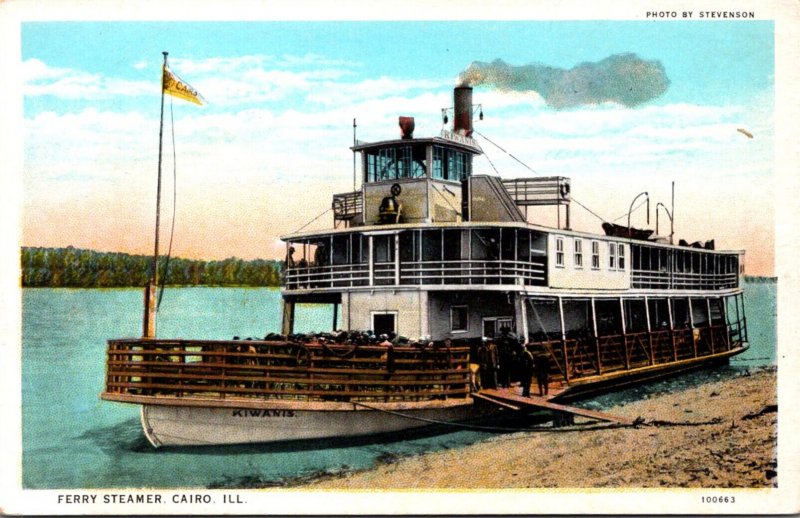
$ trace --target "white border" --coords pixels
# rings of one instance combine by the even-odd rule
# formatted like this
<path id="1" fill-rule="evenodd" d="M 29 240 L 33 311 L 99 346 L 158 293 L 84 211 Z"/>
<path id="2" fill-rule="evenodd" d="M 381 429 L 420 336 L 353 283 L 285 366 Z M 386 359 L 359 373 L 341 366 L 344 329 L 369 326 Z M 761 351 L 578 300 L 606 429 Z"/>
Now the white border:
<path id="1" fill-rule="evenodd" d="M 8 448 L 0 469 L 0 512 L 16 514 L 216 514 L 232 512 L 247 514 L 345 514 L 412 513 L 421 514 L 609 513 L 618 514 L 667 513 L 701 514 L 727 512 L 740 514 L 797 513 L 800 509 L 798 465 L 800 441 L 792 440 L 798 428 L 797 402 L 799 365 L 796 352 L 800 337 L 794 302 L 800 290 L 796 268 L 800 250 L 797 195 L 800 191 L 798 122 L 800 115 L 797 100 L 800 14 L 796 0 L 757 2 L 708 0 L 700 5 L 703 10 L 755 10 L 759 20 L 774 19 L 776 47 L 776 273 L 780 279 L 778 295 L 779 421 L 779 461 L 780 485 L 778 489 L 724 490 L 738 498 L 735 507 L 700 506 L 699 498 L 713 491 L 688 489 L 538 490 L 467 491 L 315 492 L 300 490 L 266 490 L 237 492 L 247 502 L 233 509 L 216 506 L 166 505 L 155 508 L 145 505 L 56 505 L 56 495 L 65 491 L 22 490 L 20 470 L 20 325 L 19 263 L 22 156 L 21 152 L 20 23 L 24 21 L 66 20 L 346 20 L 395 19 L 399 12 L 406 20 L 480 20 L 489 17 L 498 20 L 544 19 L 551 20 L 643 20 L 646 10 L 698 9 L 698 2 L 608 1 L 583 2 L 579 0 L 549 1 L 509 0 L 489 3 L 479 0 L 392 1 L 379 4 L 366 1 L 229 1 L 224 4 L 210 0 L 178 1 L 7 0 L 0 4 L 0 95 L 4 113 L 0 120 L 0 170 L 4 184 L 0 232 L 6 252 L 2 256 L 0 323 L 3 333 L 0 345 L 3 439 Z M 68 491 L 102 497 L 119 491 Z M 142 491 L 168 497 L 177 491 Z M 205 491 L 221 501 L 221 491 Z"/>

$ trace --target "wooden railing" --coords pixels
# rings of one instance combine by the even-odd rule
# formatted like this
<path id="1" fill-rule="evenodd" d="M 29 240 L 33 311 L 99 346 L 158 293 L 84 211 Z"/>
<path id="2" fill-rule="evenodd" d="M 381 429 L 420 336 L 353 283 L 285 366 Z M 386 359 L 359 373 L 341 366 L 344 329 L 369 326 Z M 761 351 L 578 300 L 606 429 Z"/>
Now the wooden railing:
<path id="1" fill-rule="evenodd" d="M 643 367 L 668 364 L 681 360 L 712 355 L 730 350 L 740 340 L 737 322 L 730 325 L 717 325 L 692 329 L 662 330 L 647 332 L 639 332 L 595 337 L 589 336 L 575 339 L 536 341 L 528 343 L 527 347 L 533 352 L 545 352 L 550 358 L 550 373 L 551 379 L 570 381 L 603 374 Z"/>
<path id="2" fill-rule="evenodd" d="M 309 401 L 415 401 L 450 398 L 465 398 L 469 391 L 469 347 L 442 348 L 354 346 L 265 341 L 199 341 L 138 339 L 109 341 L 106 376 L 106 392 L 113 394 L 186 397 L 227 398 L 290 399 Z"/>
<path id="3" fill-rule="evenodd" d="M 656 271 L 634 269 L 631 273 L 631 287 L 642 289 L 726 289 L 738 287 L 738 273 L 707 273 L 703 274 L 699 273 Z"/>
<path id="4" fill-rule="evenodd" d="M 377 262 L 373 264 L 371 283 L 369 265 L 365 263 L 341 265 L 315 266 L 294 266 L 286 270 L 284 281 L 286 289 L 334 288 L 376 285 L 405 285 L 456 284 L 479 285 L 491 284 L 510 285 L 546 285 L 546 267 L 543 259 L 535 262 L 504 260 L 467 260 L 402 262 L 398 265 L 393 262 Z"/>
<path id="5" fill-rule="evenodd" d="M 451 261 L 420 261 L 401 264 L 400 270 L 401 276 L 401 284 L 514 284 L 543 285 L 546 279 L 546 272 L 544 262 L 534 262 L 507 260 L 453 260 Z"/>

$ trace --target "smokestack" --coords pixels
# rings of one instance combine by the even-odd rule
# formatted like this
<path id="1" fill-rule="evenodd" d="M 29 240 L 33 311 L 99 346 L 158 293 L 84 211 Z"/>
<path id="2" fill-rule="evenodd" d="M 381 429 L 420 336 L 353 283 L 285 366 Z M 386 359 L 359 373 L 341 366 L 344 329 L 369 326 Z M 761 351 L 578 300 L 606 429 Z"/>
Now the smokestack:
<path id="1" fill-rule="evenodd" d="M 453 132 L 470 138 L 473 132 L 472 119 L 472 87 L 468 86 L 459 86 L 454 88 L 454 111 Z"/>
<path id="2" fill-rule="evenodd" d="M 415 126 L 415 121 L 413 117 L 401 116 L 399 118 L 399 124 L 401 132 L 401 139 L 412 139 Z"/>

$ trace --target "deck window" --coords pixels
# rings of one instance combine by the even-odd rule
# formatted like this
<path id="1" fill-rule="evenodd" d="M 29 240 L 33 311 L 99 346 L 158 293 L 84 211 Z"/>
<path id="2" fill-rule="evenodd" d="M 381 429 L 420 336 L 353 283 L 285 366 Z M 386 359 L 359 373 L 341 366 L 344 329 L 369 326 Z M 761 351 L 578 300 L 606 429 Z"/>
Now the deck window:
<path id="1" fill-rule="evenodd" d="M 621 270 L 625 270 L 625 245 L 623 244 L 619 244 L 618 247 L 618 268 Z"/>
<path id="2" fill-rule="evenodd" d="M 563 237 L 556 237 L 556 267 L 564 267 L 564 242 Z"/>
<path id="3" fill-rule="evenodd" d="M 597 241 L 592 241 L 592 269 L 600 269 L 600 253 L 599 251 L 600 247 L 600 243 Z"/>
<path id="4" fill-rule="evenodd" d="M 450 314 L 451 332 L 467 332 L 469 329 L 468 306 L 451 306 Z"/>
<path id="5" fill-rule="evenodd" d="M 574 242 L 574 266 L 577 268 L 583 268 L 582 257 L 582 241 L 583 240 L 576 238 Z"/>
<path id="6" fill-rule="evenodd" d="M 617 243 L 609 243 L 609 266 L 610 270 L 616 270 L 617 252 Z"/>

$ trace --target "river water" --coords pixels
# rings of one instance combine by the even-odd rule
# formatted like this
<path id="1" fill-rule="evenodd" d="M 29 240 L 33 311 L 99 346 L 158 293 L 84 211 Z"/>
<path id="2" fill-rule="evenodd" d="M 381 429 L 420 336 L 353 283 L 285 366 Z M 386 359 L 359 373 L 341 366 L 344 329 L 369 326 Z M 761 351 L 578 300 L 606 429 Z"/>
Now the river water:
<path id="1" fill-rule="evenodd" d="M 23 289 L 22 358 L 23 488 L 40 489 L 149 487 L 153 488 L 230 487 L 265 485 L 323 472 L 364 468 L 394 457 L 467 445 L 493 436 L 491 432 L 458 430 L 446 433 L 409 435 L 396 442 L 351 441 L 343 444 L 317 442 L 301 450 L 279 445 L 265 445 L 153 450 L 142 435 L 137 406 L 106 402 L 98 398 L 103 387 L 106 339 L 140 336 L 142 291 L 138 289 L 37 289 Z M 159 336 L 217 339 L 260 337 L 280 329 L 280 291 L 267 288 L 168 288 L 159 315 Z M 600 408 L 725 377 L 740 375 L 743 370 L 776 363 L 776 284 L 746 284 L 745 301 L 751 347 L 745 354 L 734 359 L 729 365 L 585 400 L 581 405 Z M 299 307 L 295 327 L 298 332 L 331 328 L 332 316 L 331 305 Z"/>

